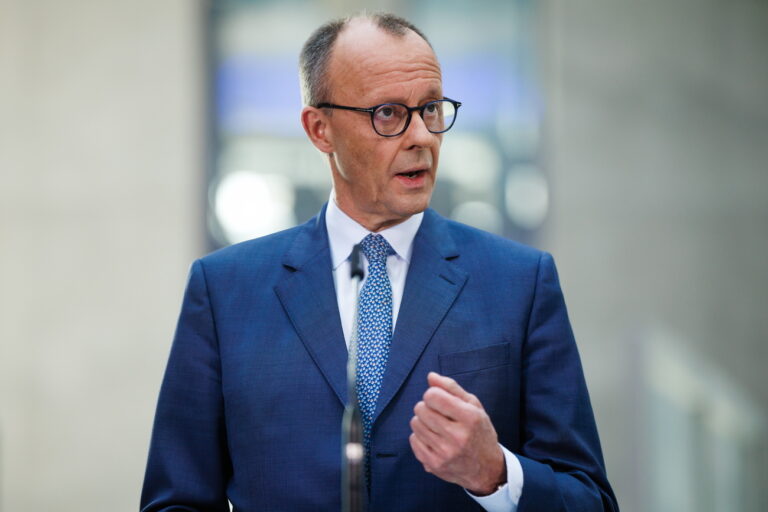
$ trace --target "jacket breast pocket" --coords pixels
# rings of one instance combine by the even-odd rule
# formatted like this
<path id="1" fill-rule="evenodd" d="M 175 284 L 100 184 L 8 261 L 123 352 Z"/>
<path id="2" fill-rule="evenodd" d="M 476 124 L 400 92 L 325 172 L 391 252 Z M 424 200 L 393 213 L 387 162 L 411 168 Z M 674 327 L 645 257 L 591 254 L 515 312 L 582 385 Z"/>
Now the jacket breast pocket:
<path id="1" fill-rule="evenodd" d="M 465 351 L 442 354 L 438 355 L 440 370 L 443 375 L 449 376 L 478 371 L 509 365 L 511 360 L 510 354 L 511 346 L 509 343 L 502 343 L 471 350 Z"/>
<path id="2" fill-rule="evenodd" d="M 438 355 L 441 374 L 452 378 L 464 389 L 477 397 L 490 417 L 502 443 L 510 449 L 518 447 L 519 433 L 518 429 L 520 400 L 519 361 L 511 343 L 501 343 L 467 351 L 447 353 Z"/>

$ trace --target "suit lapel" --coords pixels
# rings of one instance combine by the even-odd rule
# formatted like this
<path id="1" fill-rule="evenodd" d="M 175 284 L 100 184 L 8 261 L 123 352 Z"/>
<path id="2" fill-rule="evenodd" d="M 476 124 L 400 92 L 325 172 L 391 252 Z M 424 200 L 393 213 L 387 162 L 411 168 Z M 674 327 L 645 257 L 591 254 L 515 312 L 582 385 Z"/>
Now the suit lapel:
<path id="1" fill-rule="evenodd" d="M 398 391 L 418 360 L 439 325 L 463 287 L 468 275 L 449 260 L 459 256 L 452 239 L 446 230 L 445 221 L 433 211 L 428 209 L 425 213 L 421 226 L 414 240 L 414 246 L 396 326 L 391 343 L 390 353 L 376 410 L 373 417 L 374 421 Z"/>
<path id="2" fill-rule="evenodd" d="M 332 274 L 332 267 L 325 223 L 325 207 L 316 218 L 303 226 L 283 260 L 283 265 L 294 272 L 275 287 L 275 291 L 285 310 L 305 347 L 342 404 L 346 403 L 347 394 L 346 385 L 346 374 L 347 352 L 340 320 Z"/>

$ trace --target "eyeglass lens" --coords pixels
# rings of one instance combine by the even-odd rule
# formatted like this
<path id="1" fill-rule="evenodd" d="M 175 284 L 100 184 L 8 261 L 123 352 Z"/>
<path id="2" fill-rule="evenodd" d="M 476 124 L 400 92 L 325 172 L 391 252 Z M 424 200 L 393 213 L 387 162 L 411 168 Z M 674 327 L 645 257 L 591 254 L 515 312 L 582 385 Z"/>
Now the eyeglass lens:
<path id="1" fill-rule="evenodd" d="M 382 135 L 395 135 L 403 131 L 408 120 L 409 112 L 405 106 L 397 104 L 387 104 L 379 107 L 373 112 L 373 124 L 377 132 Z M 456 113 L 456 108 L 449 100 L 439 100 L 425 104 L 422 113 L 422 118 L 429 132 L 438 133 L 446 131 L 453 125 Z"/>

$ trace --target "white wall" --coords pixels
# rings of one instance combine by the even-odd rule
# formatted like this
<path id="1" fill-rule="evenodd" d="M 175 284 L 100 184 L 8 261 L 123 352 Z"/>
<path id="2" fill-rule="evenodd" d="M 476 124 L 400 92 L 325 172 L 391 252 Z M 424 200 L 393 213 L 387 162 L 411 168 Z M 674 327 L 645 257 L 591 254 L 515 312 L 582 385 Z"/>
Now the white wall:
<path id="1" fill-rule="evenodd" d="M 200 7 L 196 1 L 0 0 L 0 509 L 7 512 L 109 510 L 137 510 L 153 410 L 189 263 L 202 251 L 202 49 Z"/>
<path id="2" fill-rule="evenodd" d="M 662 332 L 665 339 L 679 340 L 691 360 L 704 359 L 718 372 L 700 376 L 701 380 L 715 383 L 721 374 L 754 406 L 756 415 L 768 416 L 768 392 L 765 367 L 768 355 L 768 105 L 768 4 L 759 1 L 667 0 L 563 2 L 553 0 L 540 7 L 547 111 L 547 168 L 551 176 L 553 210 L 545 230 L 545 243 L 555 254 L 592 395 L 608 467 L 623 512 L 655 510 L 648 486 L 655 467 L 669 464 L 673 453 L 660 460 L 649 457 L 649 416 L 642 397 L 643 357 L 650 339 Z M 759 493 L 764 503 L 741 507 L 732 503 L 733 511 L 767 510 L 768 496 L 763 485 L 755 485 L 760 473 L 750 471 L 740 485 Z M 739 455 L 764 474 L 768 464 L 764 449 Z M 689 437 L 673 438 L 669 432 L 669 441 L 680 447 L 692 442 Z M 678 495 L 697 491 L 676 486 Z M 669 389 L 674 382 L 653 384 Z M 697 510 L 712 510 L 705 502 Z"/>

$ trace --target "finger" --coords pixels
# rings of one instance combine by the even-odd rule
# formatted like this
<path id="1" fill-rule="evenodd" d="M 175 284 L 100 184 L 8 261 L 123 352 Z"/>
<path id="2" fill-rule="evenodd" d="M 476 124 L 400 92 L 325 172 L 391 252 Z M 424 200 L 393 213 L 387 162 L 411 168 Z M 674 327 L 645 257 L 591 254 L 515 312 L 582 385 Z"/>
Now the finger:
<path id="1" fill-rule="evenodd" d="M 443 376 L 435 372 L 430 372 L 428 375 L 428 382 L 431 386 L 435 386 L 444 389 L 451 394 L 458 397 L 464 401 L 473 405 L 482 407 L 480 401 L 473 395 L 465 390 L 453 379 L 449 377 Z"/>
<path id="2" fill-rule="evenodd" d="M 430 387 L 424 394 L 423 401 L 428 407 L 446 418 L 455 422 L 463 422 L 478 409 L 476 407 L 449 393 L 445 390 L 439 387 Z"/>
<path id="3" fill-rule="evenodd" d="M 426 426 L 418 417 L 414 416 L 410 422 L 410 426 L 413 432 L 420 441 L 425 445 L 430 448 L 431 451 L 439 454 L 443 452 L 442 446 L 445 441 L 437 434 Z"/>
<path id="4" fill-rule="evenodd" d="M 444 436 L 449 434 L 452 420 L 432 409 L 422 401 L 419 401 L 414 408 L 414 414 L 431 430 L 438 436 Z"/>
<path id="5" fill-rule="evenodd" d="M 424 467 L 425 471 L 432 473 L 433 463 L 433 456 L 430 450 L 414 433 L 409 436 L 409 442 L 416 458 Z"/>

